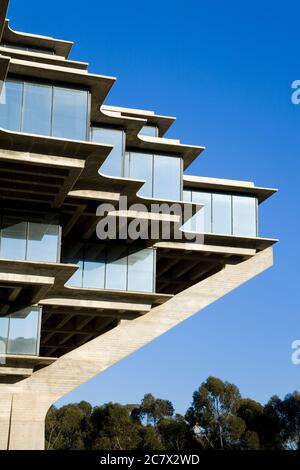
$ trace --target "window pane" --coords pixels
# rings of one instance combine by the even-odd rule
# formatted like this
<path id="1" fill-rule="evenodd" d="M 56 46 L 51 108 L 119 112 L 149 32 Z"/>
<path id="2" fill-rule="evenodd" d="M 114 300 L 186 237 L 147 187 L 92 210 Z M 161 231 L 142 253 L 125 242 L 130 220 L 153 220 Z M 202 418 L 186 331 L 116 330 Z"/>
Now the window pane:
<path id="1" fill-rule="evenodd" d="M 110 153 L 106 160 L 102 165 L 99 171 L 105 175 L 114 176 L 122 176 L 122 167 L 123 145 L 123 136 L 124 134 L 122 130 L 106 128 L 97 128 L 93 127 L 92 130 L 92 141 L 105 144 L 110 144 L 115 146 Z"/>
<path id="2" fill-rule="evenodd" d="M 3 218 L 1 234 L 1 257 L 11 259 L 25 260 L 26 252 L 26 242 L 27 226 L 27 222 L 20 221 L 20 219 L 16 217 L 10 216 L 4 216 Z"/>
<path id="3" fill-rule="evenodd" d="M 197 213 L 195 216 L 196 220 L 198 217 L 199 221 L 199 225 L 200 224 L 200 220 L 203 220 L 203 216 L 204 214 L 204 232 L 207 233 L 211 232 L 211 219 L 212 215 L 211 210 L 211 201 L 212 197 L 211 193 L 202 192 L 198 191 L 192 191 L 192 202 L 202 204 L 204 204 L 204 207 L 199 211 L 199 215 Z M 200 214 L 203 210 L 203 214 Z"/>
<path id="4" fill-rule="evenodd" d="M 23 132 L 38 134 L 50 135 L 51 115 L 52 86 L 50 86 L 31 83 L 24 83 L 24 107 L 22 129 Z"/>
<path id="5" fill-rule="evenodd" d="M 105 247 L 100 245 L 86 245 L 84 252 L 84 262 L 83 283 L 83 287 L 90 288 L 104 288 L 105 270 L 105 264 L 106 258 Z"/>
<path id="6" fill-rule="evenodd" d="M 234 235 L 255 237 L 257 236 L 256 223 L 256 198 L 252 197 L 244 196 L 233 196 L 233 231 Z"/>
<path id="7" fill-rule="evenodd" d="M 147 136 L 156 137 L 158 136 L 158 128 L 155 126 L 149 125 L 147 125 L 143 127 L 139 133 L 139 135 L 143 135 Z"/>
<path id="8" fill-rule="evenodd" d="M 127 247 L 110 247 L 107 251 L 106 280 L 105 287 L 109 289 L 113 289 L 126 290 L 127 270 Z"/>
<path id="9" fill-rule="evenodd" d="M 169 156 L 154 155 L 154 184 L 153 197 L 160 199 L 173 200 L 181 200 L 181 158 Z"/>
<path id="10" fill-rule="evenodd" d="M 153 261 L 154 251 L 151 249 L 143 249 L 141 250 L 131 249 L 128 258 L 128 290 L 133 291 L 140 291 L 153 292 L 153 280 L 154 272 Z"/>
<path id="11" fill-rule="evenodd" d="M 64 247 L 64 250 L 62 256 L 63 263 L 75 264 L 79 265 L 79 269 L 73 274 L 66 284 L 68 286 L 77 287 L 81 288 L 83 284 L 83 243 L 70 243 Z"/>
<path id="12" fill-rule="evenodd" d="M 7 350 L 8 354 L 30 354 L 34 355 L 38 354 L 37 348 L 38 342 L 39 313 L 39 308 L 31 308 L 29 309 L 25 309 L 15 314 L 11 315 L 10 314 L 9 334 Z"/>
<path id="13" fill-rule="evenodd" d="M 44 223 L 41 221 L 30 221 L 29 224 L 27 249 L 27 260 L 40 261 L 57 262 L 58 252 L 59 228 L 57 217 L 47 214 L 48 222 Z"/>
<path id="14" fill-rule="evenodd" d="M 20 131 L 21 125 L 21 117 L 22 95 L 22 91 L 23 87 L 22 82 L 12 81 L 9 80 L 4 83 L 0 99 L 0 127 L 10 130 L 15 131 Z"/>
<path id="15" fill-rule="evenodd" d="M 53 106 L 53 119 L 52 136 L 61 137 L 76 140 L 86 140 L 87 136 L 87 103 L 88 93 L 87 91 L 58 87 L 54 87 L 53 93 L 54 97 Z"/>
<path id="16" fill-rule="evenodd" d="M 152 183 L 153 161 L 153 154 L 142 153 L 130 152 L 130 164 L 129 175 L 124 175 L 133 179 L 137 179 L 145 181 L 145 184 L 141 188 L 138 193 L 140 195 L 146 197 L 152 197 Z"/>
<path id="17" fill-rule="evenodd" d="M 224 194 L 213 194 L 213 232 L 223 234 L 232 234 L 231 211 L 231 196 Z"/>
<path id="18" fill-rule="evenodd" d="M 9 317 L 0 317 L 0 354 L 5 354 L 6 352 L 7 345 L 8 331 L 9 321 Z M 0 359 L 0 365 L 1 363 L 1 357 Z"/>
<path id="19" fill-rule="evenodd" d="M 188 190 L 183 190 L 183 201 L 190 202 L 192 201 L 192 191 Z"/>

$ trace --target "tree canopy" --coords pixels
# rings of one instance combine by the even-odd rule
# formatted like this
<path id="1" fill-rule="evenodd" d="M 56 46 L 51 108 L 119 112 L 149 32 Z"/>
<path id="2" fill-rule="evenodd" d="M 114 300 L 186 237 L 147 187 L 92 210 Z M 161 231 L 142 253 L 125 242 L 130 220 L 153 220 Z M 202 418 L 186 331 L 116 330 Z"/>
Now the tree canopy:
<path id="1" fill-rule="evenodd" d="M 169 400 L 154 397 L 151 393 L 145 394 L 140 404 L 126 405 L 111 403 L 93 407 L 85 401 L 75 404 L 70 404 L 59 408 L 53 407 L 49 410 L 46 421 L 46 450 L 130 450 L 134 449 L 145 450 L 184 451 L 212 449 L 219 450 L 300 450 L 300 392 L 289 393 L 283 400 L 273 395 L 265 406 L 249 398 L 242 398 L 238 388 L 234 385 L 214 377 L 208 377 L 193 394 L 191 405 L 184 415 L 176 414 L 173 405 Z"/>

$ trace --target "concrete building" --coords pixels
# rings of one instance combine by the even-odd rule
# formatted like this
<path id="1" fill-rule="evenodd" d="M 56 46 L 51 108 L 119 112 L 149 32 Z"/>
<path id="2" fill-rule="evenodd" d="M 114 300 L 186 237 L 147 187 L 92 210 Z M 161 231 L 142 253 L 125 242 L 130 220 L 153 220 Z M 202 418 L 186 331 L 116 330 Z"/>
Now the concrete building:
<path id="1" fill-rule="evenodd" d="M 205 148 L 163 137 L 175 118 L 148 111 L 103 105 L 116 78 L 88 73 L 88 64 L 68 59 L 72 42 L 14 31 L 6 18 L 8 0 L 2 0 L 0 8 L 0 195 L 1 199 L 0 252 L 0 449 L 44 449 L 44 418 L 50 406 L 61 397 L 272 265 L 272 246 L 276 240 L 258 237 L 258 205 L 274 193 L 274 189 L 256 187 L 254 183 L 184 175 L 184 171 Z M 137 218 L 135 209 L 119 210 L 121 196 L 127 196 L 129 205 L 143 203 L 145 210 L 137 214 L 147 230 L 155 219 L 160 227 L 168 221 L 171 227 L 170 237 L 113 239 L 99 240 L 95 229 L 104 216 L 96 211 L 103 202 L 110 205 L 109 217 L 117 222 L 120 234 L 123 222 Z M 178 203 L 181 209 L 191 208 L 195 220 L 201 215 L 204 226 L 202 239 L 190 240 L 184 233 L 180 241 L 175 236 L 179 221 L 176 215 L 152 213 L 152 203 Z"/>

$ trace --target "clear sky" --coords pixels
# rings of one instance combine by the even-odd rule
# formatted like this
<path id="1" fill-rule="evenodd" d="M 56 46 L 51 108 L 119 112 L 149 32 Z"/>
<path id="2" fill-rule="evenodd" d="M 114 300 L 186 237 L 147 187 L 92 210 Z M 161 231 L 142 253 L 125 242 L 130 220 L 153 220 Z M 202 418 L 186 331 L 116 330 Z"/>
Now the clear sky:
<path id="1" fill-rule="evenodd" d="M 11 0 L 9 15 L 13 29 L 71 40 L 75 42 L 71 58 L 90 62 L 90 71 L 119 77 L 106 104 L 152 109 L 158 113 L 177 116 L 177 121 L 167 136 L 181 139 L 184 143 L 204 145 L 208 148 L 186 172 L 192 174 L 255 181 L 256 185 L 278 187 L 281 192 L 260 206 L 260 235 L 281 240 L 275 247 L 275 264 L 272 269 L 249 282 L 65 397 L 59 404 L 85 399 L 96 405 L 106 402 L 137 403 L 147 391 L 172 401 L 178 412 L 184 412 L 189 405 L 193 392 L 209 374 L 237 384 L 243 395 L 265 402 L 274 394 L 281 396 L 300 387 L 300 366 L 291 365 L 291 342 L 300 338 L 299 263 L 298 237 L 299 233 L 300 107 L 291 103 L 291 82 L 300 78 L 299 30 L 300 22 L 300 2 L 240 1 L 169 0 L 145 2 L 133 0 L 112 2 L 95 0 L 76 2 L 69 0 Z"/>

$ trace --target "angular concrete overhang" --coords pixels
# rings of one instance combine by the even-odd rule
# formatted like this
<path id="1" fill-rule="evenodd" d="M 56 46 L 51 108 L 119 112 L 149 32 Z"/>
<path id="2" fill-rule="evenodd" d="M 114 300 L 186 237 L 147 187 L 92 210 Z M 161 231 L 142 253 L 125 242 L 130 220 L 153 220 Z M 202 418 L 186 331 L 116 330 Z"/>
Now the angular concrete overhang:
<path id="1" fill-rule="evenodd" d="M 245 237 L 234 235 L 221 234 L 209 233 L 205 233 L 204 238 L 205 244 L 210 245 L 210 244 L 231 247 L 243 248 L 247 248 L 254 249 L 258 251 L 262 251 L 278 242 L 278 239 L 274 239 L 257 237 Z"/>
<path id="2" fill-rule="evenodd" d="M 1 187 L 1 197 L 5 199 L 42 202 L 54 208 L 60 207 L 82 173 L 88 167 L 100 166 L 105 160 L 113 147 L 109 145 L 103 145 L 90 142 L 68 140 L 45 136 L 12 132 L 0 128 L 0 153 L 1 171 L 0 175 Z"/>
<path id="3" fill-rule="evenodd" d="M 131 135 L 130 138 L 127 138 L 126 145 L 126 150 L 142 150 L 146 152 L 174 154 L 174 155 L 181 156 L 183 160 L 183 166 L 185 170 L 205 149 L 205 146 L 195 146 L 191 145 L 181 144 L 179 140 L 156 137 L 145 136 L 141 135 L 135 136 Z"/>
<path id="4" fill-rule="evenodd" d="M 1 383 L 15 383 L 23 379 L 32 375 L 36 371 L 51 364 L 56 361 L 56 357 L 45 357 L 26 355 L 0 355 L 0 375 Z"/>
<path id="5" fill-rule="evenodd" d="M 87 71 L 88 63 L 84 62 L 65 59 L 64 57 L 51 54 L 49 54 L 23 50 L 18 50 L 13 48 L 6 45 L 5 46 L 0 44 L 0 52 L 2 55 L 21 60 L 27 60 L 33 62 L 41 63 L 60 66 L 72 69 L 77 69 Z"/>
<path id="6" fill-rule="evenodd" d="M 102 123 L 117 126 L 126 130 L 126 150 L 141 150 L 147 152 L 168 153 L 183 157 L 184 169 L 185 169 L 196 159 L 205 148 L 202 146 L 196 146 L 181 144 L 179 140 L 175 139 L 170 139 L 159 137 L 152 137 L 140 135 L 139 134 L 143 126 L 149 123 L 147 114 L 143 111 L 141 115 L 137 112 L 132 114 L 128 112 L 128 116 L 120 112 L 113 111 L 111 107 L 101 106 L 100 111 L 100 115 L 98 119 L 91 124 L 101 125 Z M 163 117 L 163 119 L 169 120 L 167 124 L 171 125 L 175 118 L 171 118 Z M 157 121 L 159 121 L 160 116 L 156 116 L 150 112 L 149 116 L 152 116 L 152 120 L 156 117 Z M 164 134 L 163 130 L 160 135 Z"/>
<path id="7" fill-rule="evenodd" d="M 193 243 L 165 242 L 157 242 L 154 246 L 157 250 L 156 283 L 156 291 L 172 294 L 176 294 L 196 283 L 201 281 L 218 271 L 224 268 L 226 264 L 237 264 L 246 260 L 254 256 L 256 252 L 256 249 L 243 248 L 239 248 Z"/>
<path id="8" fill-rule="evenodd" d="M 67 282 L 67 281 L 78 268 L 77 265 L 57 263 L 50 263 L 5 259 L 0 259 L 0 288 L 2 304 L 1 311 L 1 315 L 12 313 L 17 310 L 22 306 L 34 305 L 47 296 L 51 289 L 58 289 Z"/>
<path id="9" fill-rule="evenodd" d="M 72 85 L 84 87 L 91 91 L 91 122 L 99 116 L 99 108 L 108 94 L 116 79 L 115 77 L 106 76 L 87 73 L 85 70 L 69 69 L 63 66 L 53 65 L 42 63 L 30 62 L 27 60 L 23 60 L 11 58 L 9 68 L 9 74 L 22 77 L 42 79 L 54 82 L 59 82 Z"/>
<path id="10" fill-rule="evenodd" d="M 137 118 L 141 119 L 146 120 L 146 124 L 156 126 L 158 129 L 159 137 L 163 137 L 166 132 L 175 121 L 177 117 L 169 116 L 157 115 L 152 111 L 136 109 L 106 105 L 102 105 L 101 110 L 104 113 L 121 118 L 126 117 Z"/>
<path id="11" fill-rule="evenodd" d="M 9 23 L 8 18 L 5 22 L 2 37 L 2 43 L 6 43 L 25 46 L 26 47 L 40 48 L 52 51 L 57 55 L 68 59 L 68 56 L 74 43 L 71 41 L 67 41 L 53 38 L 47 36 L 30 34 L 22 32 L 18 32 L 11 29 Z M 9 1 L 7 0 L 0 2 L 8 5 Z"/>
<path id="12" fill-rule="evenodd" d="M 249 195 L 253 196 L 257 198 L 259 203 L 264 201 L 278 191 L 277 189 L 273 188 L 257 187 L 253 182 L 232 180 L 226 179 L 215 178 L 195 176 L 187 175 L 183 175 L 183 183 L 184 189 L 193 189 L 213 191 L 227 191 L 231 193 L 235 193 Z"/>
<path id="13" fill-rule="evenodd" d="M 41 335 L 41 350 L 48 355 L 60 356 L 111 329 L 116 327 L 121 319 L 132 320 L 149 312 L 152 307 L 160 305 L 173 296 L 153 293 L 115 291 L 104 289 L 84 289 L 64 286 L 57 290 L 54 296 L 50 296 L 39 303 L 43 308 Z"/>
<path id="14" fill-rule="evenodd" d="M 172 201 L 142 198 L 133 193 L 127 197 L 127 209 L 120 208 L 120 194 L 111 192 L 90 190 L 75 190 L 70 191 L 63 205 L 62 210 L 64 217 L 62 225 L 63 229 L 63 237 L 72 236 L 72 231 L 81 236 L 83 240 L 87 240 L 95 236 L 96 227 L 99 222 L 105 218 L 107 222 L 116 223 L 117 227 L 116 237 L 118 237 L 123 227 L 128 225 L 133 221 L 139 221 L 143 231 L 150 233 L 152 224 L 156 224 L 153 230 L 156 230 L 159 235 L 155 238 L 145 241 L 146 246 L 150 246 L 160 239 L 164 239 L 161 234 L 167 233 L 166 238 L 173 240 L 179 239 L 188 240 L 190 235 L 186 232 L 181 230 L 182 225 L 186 223 L 192 215 L 195 215 L 203 206 L 199 204 L 182 201 Z M 98 206 L 103 203 L 108 203 L 112 209 L 103 207 L 103 211 L 97 212 Z M 132 243 L 129 233 L 127 242 Z M 124 235 L 119 238 L 124 240 Z M 175 206 L 174 213 L 172 207 Z M 180 214 L 175 212 L 180 210 Z M 100 183 L 98 187 L 102 187 Z"/>

